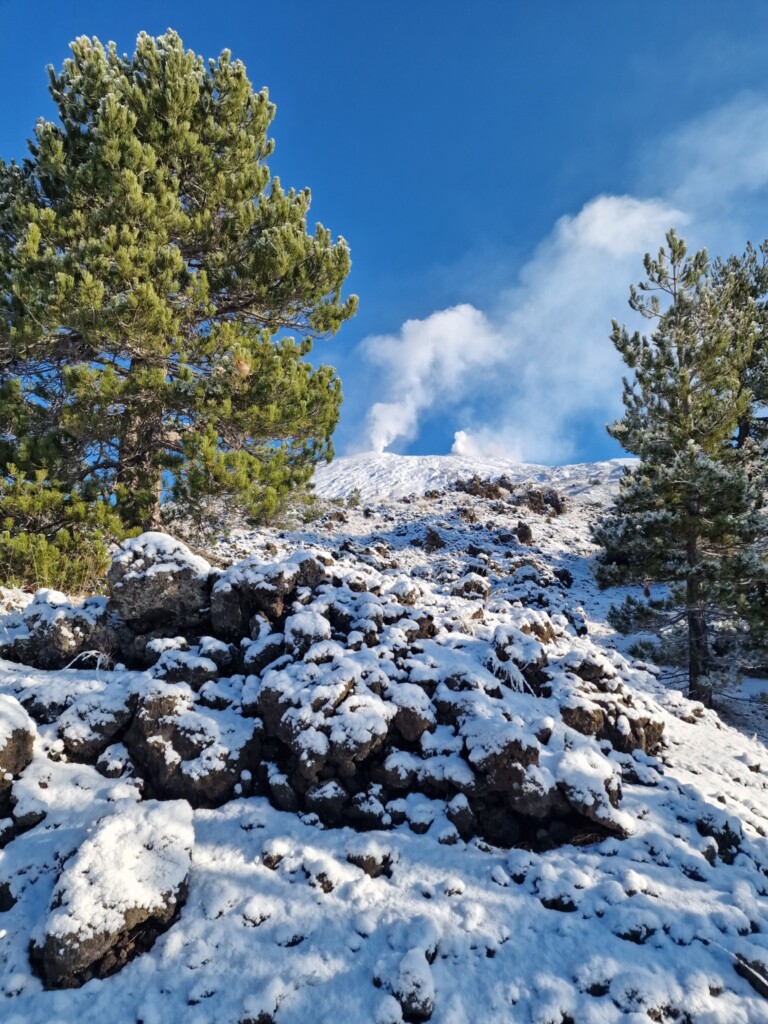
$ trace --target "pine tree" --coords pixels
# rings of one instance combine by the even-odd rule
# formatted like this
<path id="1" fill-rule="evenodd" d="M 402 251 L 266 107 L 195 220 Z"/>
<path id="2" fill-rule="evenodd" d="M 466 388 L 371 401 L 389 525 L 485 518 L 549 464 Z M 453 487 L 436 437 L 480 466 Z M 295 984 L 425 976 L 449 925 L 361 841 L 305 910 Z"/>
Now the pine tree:
<path id="1" fill-rule="evenodd" d="M 682 625 L 686 646 L 685 659 L 691 696 L 709 702 L 712 659 L 710 636 L 713 619 L 744 612 L 745 598 L 766 575 L 758 541 L 765 533 L 763 498 L 766 480 L 744 447 L 734 444 L 740 422 L 749 415 L 753 395 L 744 381 L 759 330 L 754 300 L 746 296 L 736 275 L 712 271 L 704 249 L 689 257 L 684 242 L 671 230 L 657 258 L 645 257 L 646 282 L 630 290 L 630 307 L 654 323 L 650 338 L 613 322 L 612 341 L 635 376 L 624 382 L 624 417 L 607 428 L 626 450 L 641 459 L 639 466 L 625 475 L 616 504 L 594 537 L 606 549 L 597 569 L 602 584 L 650 581 L 669 585 L 670 599 L 654 611 L 668 613 Z M 632 601 L 622 609 L 625 617 L 632 610 Z"/>
<path id="2" fill-rule="evenodd" d="M 185 47 L 171 30 L 157 39 L 142 33 L 130 59 L 95 39 L 77 38 L 60 74 L 49 68 L 50 88 L 60 122 L 38 121 L 24 165 L 0 164 L 0 473 L 33 481 L 44 471 L 48 486 L 72 499 L 113 505 L 126 528 L 158 525 L 162 501 L 171 496 L 191 507 L 211 495 L 226 496 L 254 514 L 269 514 L 289 490 L 308 481 L 318 460 L 330 458 L 341 398 L 340 382 L 331 366 L 312 367 L 306 359 L 314 339 L 333 334 L 356 310 L 357 298 L 341 299 L 341 288 L 350 268 L 349 247 L 321 226 L 307 233 L 310 191 L 285 191 L 266 165 L 274 145 L 266 136 L 275 111 L 266 91 L 254 92 L 243 65 L 226 51 L 208 63 Z"/>

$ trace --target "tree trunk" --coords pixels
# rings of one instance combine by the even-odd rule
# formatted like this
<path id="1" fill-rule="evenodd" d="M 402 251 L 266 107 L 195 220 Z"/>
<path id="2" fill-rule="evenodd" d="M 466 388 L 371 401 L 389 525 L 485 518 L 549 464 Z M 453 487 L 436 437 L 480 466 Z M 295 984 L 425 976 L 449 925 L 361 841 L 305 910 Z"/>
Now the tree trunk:
<path id="1" fill-rule="evenodd" d="M 707 706 L 711 706 L 711 689 L 707 682 L 709 670 L 708 633 L 705 611 L 702 605 L 701 585 L 695 575 L 691 574 L 686 581 L 686 613 L 688 632 L 688 656 L 689 698 L 703 702 Z M 687 559 L 689 568 L 692 574 L 700 560 L 699 549 L 699 539 L 697 533 L 691 533 L 687 543 Z"/>
<path id="2" fill-rule="evenodd" d="M 743 448 L 750 434 L 750 420 L 744 418 L 738 421 L 737 429 L 736 446 L 739 450 Z"/>
<path id="3" fill-rule="evenodd" d="M 163 395 L 163 385 L 159 382 L 166 380 L 163 365 L 148 355 L 134 357 L 130 365 L 122 412 L 120 417 L 118 463 L 116 482 L 120 489 L 118 510 L 127 526 L 150 530 L 159 528 L 162 491 L 162 466 L 161 457 L 165 447 Z"/>
<path id="4" fill-rule="evenodd" d="M 688 572 L 686 580 L 686 614 L 688 630 L 688 656 L 689 698 L 701 701 L 706 706 L 711 706 L 711 689 L 708 684 L 709 662 L 707 624 L 702 599 L 701 585 L 697 571 L 701 559 L 700 546 L 700 507 L 698 495 L 694 492 L 688 495 L 686 506 L 688 521 L 687 525 L 686 554 Z M 686 387 L 683 399 L 683 407 L 688 423 L 688 434 L 691 439 L 695 437 L 690 383 L 686 375 Z M 686 350 L 683 344 L 679 349 L 679 364 L 681 368 L 686 366 Z M 691 466 L 691 486 L 696 477 L 695 462 Z"/>
<path id="5" fill-rule="evenodd" d="M 693 600 L 695 604 L 689 604 L 687 611 L 689 662 L 689 695 L 691 699 L 698 700 L 707 706 L 711 706 L 711 689 L 706 680 L 709 670 L 708 640 L 706 619 L 703 611 L 691 594 L 691 581 L 689 581 L 688 592 L 689 601 Z M 692 587 L 698 586 L 694 582 Z"/>
<path id="6" fill-rule="evenodd" d="M 116 476 L 116 484 L 124 489 L 119 510 L 126 525 L 133 527 L 137 526 L 144 530 L 153 530 L 159 528 L 162 490 L 162 468 L 158 461 L 158 455 L 162 449 L 162 419 L 152 416 L 143 419 L 135 413 L 131 415 L 127 409 L 123 412 L 124 422 L 119 448 L 119 466 Z"/>

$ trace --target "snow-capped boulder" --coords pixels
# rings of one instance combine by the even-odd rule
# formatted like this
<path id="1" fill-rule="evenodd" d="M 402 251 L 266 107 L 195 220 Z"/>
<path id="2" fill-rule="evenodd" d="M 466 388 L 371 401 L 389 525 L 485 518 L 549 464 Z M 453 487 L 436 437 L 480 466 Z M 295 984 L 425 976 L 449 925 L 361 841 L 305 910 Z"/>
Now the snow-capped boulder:
<path id="1" fill-rule="evenodd" d="M 397 708 L 394 718 L 394 726 L 406 742 L 411 743 L 417 742 L 425 732 L 434 730 L 436 726 L 435 714 L 429 699 L 423 689 L 412 683 L 403 682 L 389 687 L 386 692 L 387 697 Z"/>
<path id="2" fill-rule="evenodd" d="M 385 830 L 391 828 L 393 824 L 392 818 L 383 803 L 384 795 L 383 787 L 378 784 L 371 784 L 367 789 L 353 796 L 346 815 L 346 821 L 352 827 L 360 831 L 377 830 Z"/>
<path id="3" fill-rule="evenodd" d="M 95 661 L 109 650 L 107 605 L 106 598 L 96 597 L 73 603 L 65 594 L 49 589 L 37 590 L 31 601 L 21 610 L 10 616 L 10 624 L 5 627 L 5 638 L 0 644 L 0 656 L 47 670 L 62 668 L 79 659 Z"/>
<path id="4" fill-rule="evenodd" d="M 397 853 L 391 848 L 374 839 L 362 837 L 351 841 L 346 846 L 346 858 L 349 863 L 358 867 L 371 878 L 386 877 L 391 877 L 393 864 L 397 858 Z"/>
<path id="5" fill-rule="evenodd" d="M 116 743 L 107 747 L 98 758 L 95 766 L 98 772 L 107 778 L 117 778 L 133 774 L 133 766 L 126 747 L 121 743 Z"/>
<path id="6" fill-rule="evenodd" d="M 486 788 L 490 791 L 511 791 L 522 787 L 526 768 L 539 765 L 539 744 L 518 725 L 511 722 L 478 718 L 474 720 L 464 719 L 461 728 L 468 753 L 468 761 L 484 778 Z"/>
<path id="7" fill-rule="evenodd" d="M 194 554 L 182 542 L 162 533 L 147 532 L 122 543 L 107 573 L 111 605 L 134 632 L 141 633 L 162 627 L 184 633 L 203 628 L 209 621 L 211 567 L 206 560 Z"/>
<path id="8" fill-rule="evenodd" d="M 259 721 L 217 711 L 195 704 L 194 693 L 187 685 L 158 682 L 141 695 L 136 713 L 124 741 L 137 772 L 144 781 L 146 794 L 161 799 L 187 799 L 194 807 L 216 807 L 244 791 L 243 775 L 252 771 L 258 760 L 262 729 Z"/>
<path id="9" fill-rule="evenodd" d="M 125 686 L 113 685 L 102 691 L 82 696 L 66 709 L 59 719 L 59 733 L 68 754 L 76 760 L 91 760 L 97 757 L 110 745 L 115 742 L 131 720 L 136 704 L 136 694 Z"/>
<path id="10" fill-rule="evenodd" d="M 325 783 L 312 787 L 306 794 L 306 806 L 309 811 L 316 813 L 323 822 L 330 825 L 337 825 L 341 824 L 344 812 L 349 802 L 349 795 L 343 787 L 335 780 L 331 780 Z"/>
<path id="11" fill-rule="evenodd" d="M 393 994 L 401 1006 L 404 1020 L 411 1022 L 421 1022 L 429 1020 L 434 1010 L 435 994 L 435 987 L 430 968 L 424 950 L 415 948 L 408 951 L 401 959 L 393 986 Z"/>
<path id="12" fill-rule="evenodd" d="M 485 599 L 490 594 L 491 586 L 487 579 L 484 578 L 475 572 L 468 572 L 463 576 L 453 585 L 452 592 L 455 596 L 461 596 L 471 598 L 478 598 Z"/>
<path id="13" fill-rule="evenodd" d="M 331 634 L 331 624 L 324 616 L 316 612 L 306 611 L 289 616 L 286 620 L 284 628 L 285 643 L 290 654 L 296 659 L 302 658 L 314 644 L 330 638 Z"/>
<path id="14" fill-rule="evenodd" d="M 392 595 L 401 605 L 410 606 L 416 605 L 421 595 L 421 592 L 416 584 L 405 576 L 399 576 L 392 585 L 388 588 L 388 594 Z"/>
<path id="15" fill-rule="evenodd" d="M 9 811 L 9 799 L 13 779 L 21 773 L 31 761 L 36 728 L 34 723 L 23 707 L 14 697 L 0 694 L 0 818 L 4 818 Z"/>
<path id="16" fill-rule="evenodd" d="M 231 567 L 216 580 L 211 597 L 211 619 L 214 634 L 221 639 L 238 641 L 250 634 L 250 623 L 254 616 L 264 616 L 271 622 L 281 618 L 299 587 L 315 589 L 326 579 L 326 569 L 322 561 L 308 552 L 296 552 L 289 560 L 277 563 L 265 563 L 253 555 Z"/>
<path id="17" fill-rule="evenodd" d="M 664 729 L 663 719 L 648 699 L 638 693 L 632 692 L 622 683 L 610 662 L 588 646 L 586 656 L 583 652 L 585 645 L 579 642 L 569 654 L 547 670 L 548 681 L 544 690 L 557 700 L 562 719 L 569 727 L 582 734 L 595 736 L 599 740 L 607 740 L 616 751 L 627 754 L 637 749 L 652 755 L 657 752 L 661 744 Z"/>
<path id="18" fill-rule="evenodd" d="M 261 635 L 255 640 L 244 639 L 241 643 L 242 658 L 244 671 L 250 676 L 256 676 L 260 674 L 285 653 L 285 636 L 281 633 L 268 633 Z"/>
<path id="19" fill-rule="evenodd" d="M 558 786 L 572 808 L 587 818 L 614 831 L 620 830 L 622 818 L 626 826 L 630 824 L 628 818 L 617 811 L 621 798 L 620 773 L 618 766 L 610 762 L 599 750 L 587 745 L 565 750 L 560 763 Z"/>
<path id="20" fill-rule="evenodd" d="M 429 946 L 413 946 L 403 954 L 398 950 L 385 954 L 376 966 L 373 985 L 388 992 L 379 1008 L 376 1018 L 377 1024 L 397 1024 L 401 1021 L 406 1021 L 410 1024 L 419 1024 L 430 1019 L 434 1011 L 435 997 L 435 986 L 430 967 L 435 955 L 434 928 L 424 928 L 422 923 L 417 921 L 414 930 L 417 937 L 420 932 L 428 936 Z"/>
<path id="21" fill-rule="evenodd" d="M 154 944 L 155 939 L 173 923 L 185 901 L 194 835 L 191 808 L 184 800 L 164 803 L 146 802 L 123 808 L 101 820 L 73 857 L 65 865 L 54 890 L 45 921 L 33 940 L 30 951 L 32 963 L 48 988 L 76 988 L 92 978 L 105 978 Z"/>
<path id="22" fill-rule="evenodd" d="M 211 660 L 219 671 L 223 673 L 234 668 L 237 658 L 237 649 L 235 645 L 227 643 L 211 636 L 201 636 L 198 641 L 197 650 L 200 656 Z"/>
<path id="23" fill-rule="evenodd" d="M 202 654 L 199 646 L 195 646 L 187 650 L 179 650 L 175 649 L 163 651 L 160 657 L 151 670 L 151 676 L 171 682 L 184 682 L 197 691 L 207 682 L 216 678 L 219 673 L 219 667 L 213 659 Z"/>
<path id="24" fill-rule="evenodd" d="M 280 770 L 276 764 L 270 762 L 267 766 L 267 783 L 270 796 L 275 806 L 281 810 L 292 812 L 298 812 L 302 805 L 301 800 L 286 774 Z"/>

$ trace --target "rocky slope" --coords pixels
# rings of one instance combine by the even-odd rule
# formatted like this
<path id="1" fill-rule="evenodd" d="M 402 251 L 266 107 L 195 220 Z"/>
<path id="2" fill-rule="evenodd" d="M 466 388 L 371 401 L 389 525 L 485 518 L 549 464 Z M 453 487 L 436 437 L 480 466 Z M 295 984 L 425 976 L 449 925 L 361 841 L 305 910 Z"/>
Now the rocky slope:
<path id="1" fill-rule="evenodd" d="M 622 1021 L 768 1022 L 768 948 L 765 748 L 666 686 L 655 669 L 622 656 L 604 621 L 607 599 L 591 582 L 589 527 L 617 485 L 621 462 L 555 469 L 370 455 L 338 462 L 317 476 L 326 514 L 297 532 L 235 531 L 215 546 L 215 566 L 164 534 L 147 534 L 122 546 L 109 573 L 110 596 L 77 604 L 53 592 L 7 596 L 0 642 L 0 917 L 0 979 L 11 1021 L 74 1019 L 232 1021 L 529 1021 L 541 1024 Z"/>

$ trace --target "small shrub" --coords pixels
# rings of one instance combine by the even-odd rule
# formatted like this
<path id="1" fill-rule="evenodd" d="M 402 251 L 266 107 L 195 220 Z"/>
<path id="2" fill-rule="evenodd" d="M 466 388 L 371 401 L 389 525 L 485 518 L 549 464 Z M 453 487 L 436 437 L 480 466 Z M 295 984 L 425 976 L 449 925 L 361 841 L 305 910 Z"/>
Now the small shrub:
<path id="1" fill-rule="evenodd" d="M 51 540 L 40 534 L 23 533 L 12 537 L 9 531 L 0 532 L 0 578 L 5 586 L 16 586 L 26 589 L 51 588 L 73 594 L 89 594 L 100 590 L 110 563 L 109 547 L 101 537 L 78 537 L 63 529 Z"/>
<path id="2" fill-rule="evenodd" d="M 110 561 L 109 546 L 126 535 L 119 518 L 112 507 L 104 502 L 78 494 L 67 494 L 46 478 L 45 472 L 39 472 L 30 480 L 10 466 L 10 475 L 0 482 L 0 583 L 27 589 L 52 588 L 71 593 L 93 593 L 101 588 Z"/>

